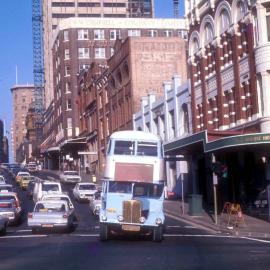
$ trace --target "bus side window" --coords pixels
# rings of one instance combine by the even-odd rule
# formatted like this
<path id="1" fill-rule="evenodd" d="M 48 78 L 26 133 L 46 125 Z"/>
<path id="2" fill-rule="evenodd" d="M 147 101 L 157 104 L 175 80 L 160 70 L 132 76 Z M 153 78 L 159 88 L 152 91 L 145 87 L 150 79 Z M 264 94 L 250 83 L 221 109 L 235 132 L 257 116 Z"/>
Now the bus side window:
<path id="1" fill-rule="evenodd" d="M 107 154 L 110 154 L 112 142 L 113 141 L 109 140 L 107 151 Z"/>

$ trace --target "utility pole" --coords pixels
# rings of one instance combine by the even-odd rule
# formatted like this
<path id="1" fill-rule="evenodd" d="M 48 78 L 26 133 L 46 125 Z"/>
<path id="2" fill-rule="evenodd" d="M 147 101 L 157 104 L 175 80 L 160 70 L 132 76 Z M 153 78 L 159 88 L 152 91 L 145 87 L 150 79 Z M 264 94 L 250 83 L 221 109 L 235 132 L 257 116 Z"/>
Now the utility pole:
<path id="1" fill-rule="evenodd" d="M 217 217 L 217 191 L 216 187 L 218 183 L 218 179 L 217 175 L 213 172 L 212 174 L 213 178 L 213 184 L 214 200 L 214 214 L 215 218 L 214 218 L 216 226 L 218 224 Z M 213 153 L 212 155 L 212 163 L 215 163 L 216 161 L 215 155 Z"/>

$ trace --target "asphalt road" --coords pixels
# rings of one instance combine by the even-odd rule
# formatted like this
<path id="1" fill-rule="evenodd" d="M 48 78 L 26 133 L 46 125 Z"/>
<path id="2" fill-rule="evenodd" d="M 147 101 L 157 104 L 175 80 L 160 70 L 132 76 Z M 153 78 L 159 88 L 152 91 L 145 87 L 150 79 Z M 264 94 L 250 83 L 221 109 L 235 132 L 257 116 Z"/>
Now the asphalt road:
<path id="1" fill-rule="evenodd" d="M 63 233 L 44 233 L 32 235 L 31 230 L 27 227 L 26 220 L 18 226 L 9 227 L 7 235 L 0 238 L 0 270 L 18 270 L 67 269 L 130 269 L 151 269 L 155 270 L 162 269 L 238 269 L 242 268 L 259 270 L 270 269 L 270 241 L 255 239 L 230 237 L 229 235 L 215 234 L 196 228 L 172 218 L 167 218 L 167 228 L 164 241 L 160 243 L 155 243 L 145 237 L 133 237 L 113 236 L 111 240 L 104 243 L 98 240 L 99 224 L 97 218 L 91 215 L 87 203 L 81 204 L 74 201 L 70 186 L 64 186 L 64 190 L 69 192 L 74 204 L 78 218 L 78 225 L 75 231 L 69 234 Z M 26 214 L 33 209 L 33 202 L 26 198 L 25 192 L 17 189 Z M 46 174 L 41 177 L 46 178 Z"/>

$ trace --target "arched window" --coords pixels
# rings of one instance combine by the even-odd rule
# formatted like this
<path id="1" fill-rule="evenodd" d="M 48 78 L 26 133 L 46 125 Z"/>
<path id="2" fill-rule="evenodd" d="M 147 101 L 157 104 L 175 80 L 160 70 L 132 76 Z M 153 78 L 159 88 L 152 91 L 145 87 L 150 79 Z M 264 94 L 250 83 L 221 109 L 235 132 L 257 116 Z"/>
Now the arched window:
<path id="1" fill-rule="evenodd" d="M 193 54 L 198 51 L 200 46 L 199 47 L 199 42 L 197 38 L 194 37 L 192 45 L 192 54 Z"/>
<path id="2" fill-rule="evenodd" d="M 205 39 L 204 41 L 205 45 L 211 41 L 213 39 L 214 35 L 213 29 L 212 26 L 208 21 L 205 25 L 204 29 L 205 35 Z"/>
<path id="3" fill-rule="evenodd" d="M 245 9 L 245 5 L 244 5 L 243 1 L 239 1 L 237 4 L 237 21 L 241 20 L 244 16 L 246 11 Z"/>
<path id="4" fill-rule="evenodd" d="M 225 9 L 223 9 L 220 14 L 220 32 L 224 32 L 225 30 L 229 28 L 230 24 L 230 17 L 228 11 Z"/>

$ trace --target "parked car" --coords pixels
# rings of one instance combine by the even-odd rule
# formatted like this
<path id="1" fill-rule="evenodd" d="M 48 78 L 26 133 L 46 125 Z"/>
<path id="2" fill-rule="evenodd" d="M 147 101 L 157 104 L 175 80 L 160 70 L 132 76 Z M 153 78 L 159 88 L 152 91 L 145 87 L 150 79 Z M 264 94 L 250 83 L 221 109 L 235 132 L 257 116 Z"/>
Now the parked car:
<path id="1" fill-rule="evenodd" d="M 77 183 L 81 182 L 81 178 L 78 173 L 79 172 L 73 171 L 65 171 L 61 174 L 60 175 L 60 181 L 64 183 Z"/>
<path id="2" fill-rule="evenodd" d="M 5 235 L 6 234 L 6 230 L 8 222 L 8 219 L 6 217 L 0 216 L 0 233 L 1 235 Z"/>
<path id="3" fill-rule="evenodd" d="M 69 207 L 68 202 L 61 200 L 44 200 L 38 201 L 35 205 L 33 212 L 28 214 L 28 226 L 32 228 L 32 232 L 36 232 L 39 229 L 64 229 L 69 230 L 73 228 L 73 224 L 74 218 L 73 213 Z"/>
<path id="4" fill-rule="evenodd" d="M 61 184 L 57 182 L 45 181 L 39 181 L 35 183 L 33 194 L 33 200 L 35 203 L 41 199 L 43 195 L 48 194 L 60 194 L 62 193 L 62 189 Z"/>
<path id="5" fill-rule="evenodd" d="M 17 184 L 19 184 L 21 180 L 22 177 L 26 176 L 30 176 L 29 172 L 23 171 L 19 171 L 17 174 L 16 179 L 15 179 Z"/>
<path id="6" fill-rule="evenodd" d="M 94 195 L 97 190 L 96 185 L 91 183 L 79 183 L 74 187 L 73 192 L 74 198 L 78 201 L 90 200 Z"/>
<path id="7" fill-rule="evenodd" d="M 17 209 L 15 201 L 11 200 L 3 201 L 2 199 L 0 202 L 0 216 L 4 217 L 8 219 L 8 224 L 17 225 L 20 223 L 22 215 L 22 211 Z"/>
<path id="8" fill-rule="evenodd" d="M 5 192 L 3 193 L 9 192 L 13 192 L 13 186 L 9 184 L 0 184 L 0 192 Z"/>
<path id="9" fill-rule="evenodd" d="M 0 193 L 0 203 L 4 202 L 4 205 L 8 202 L 12 202 L 12 207 L 10 204 L 5 206 L 5 207 L 9 208 L 12 208 L 12 211 L 14 211 L 14 215 L 9 214 L 9 223 L 16 224 L 18 224 L 22 216 L 23 212 L 22 207 L 21 209 L 21 204 L 16 193 L 12 192 L 8 192 L 6 193 Z M 4 206 L 1 207 L 5 208 L 4 207 Z"/>
<path id="10" fill-rule="evenodd" d="M 101 205 L 101 191 L 96 191 L 93 197 L 93 198 L 90 199 L 89 204 L 90 212 L 94 215 L 98 216 L 100 211 Z"/>

